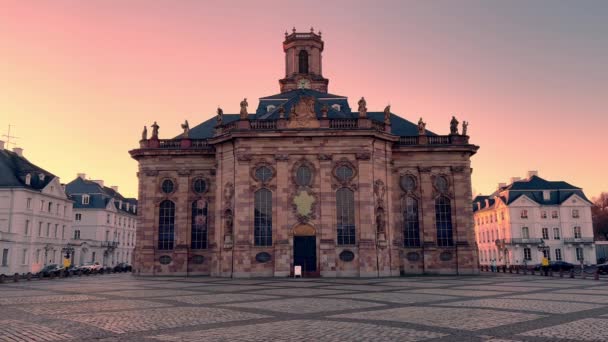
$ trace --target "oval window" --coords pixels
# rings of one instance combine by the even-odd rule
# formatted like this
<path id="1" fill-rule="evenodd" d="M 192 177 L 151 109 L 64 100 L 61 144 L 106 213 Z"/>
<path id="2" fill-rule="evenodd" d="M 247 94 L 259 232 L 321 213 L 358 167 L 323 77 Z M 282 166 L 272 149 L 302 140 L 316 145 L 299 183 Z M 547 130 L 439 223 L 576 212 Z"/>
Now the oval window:
<path id="1" fill-rule="evenodd" d="M 271 260 L 271 256 L 269 253 L 265 252 L 259 252 L 255 257 L 256 261 L 260 263 L 264 263 L 269 261 Z"/>
<path id="2" fill-rule="evenodd" d="M 163 181 L 161 187 L 162 192 L 166 194 L 172 193 L 174 189 L 174 185 L 172 180 L 167 179 Z"/>
<path id="3" fill-rule="evenodd" d="M 301 186 L 310 186 L 310 184 L 312 180 L 312 173 L 311 169 L 307 166 L 301 166 L 297 169 L 296 174 L 296 183 Z"/>
<path id="4" fill-rule="evenodd" d="M 447 192 L 448 188 L 448 183 L 447 179 L 443 176 L 437 176 L 435 180 L 435 187 L 442 193 L 443 193 Z"/>
<path id="5" fill-rule="evenodd" d="M 255 178 L 259 181 L 264 182 L 264 183 L 268 181 L 272 178 L 272 171 L 269 167 L 265 166 L 260 166 L 262 167 L 258 167 L 255 171 Z"/>
<path id="6" fill-rule="evenodd" d="M 405 191 L 413 191 L 416 187 L 416 182 L 413 176 L 409 175 L 404 175 L 406 176 L 402 176 L 400 180 L 400 184 L 401 188 Z"/>
<path id="7" fill-rule="evenodd" d="M 343 182 L 350 180 L 353 176 L 354 172 L 353 173 L 353 169 L 348 166 L 344 165 L 340 166 L 336 169 L 336 175 L 339 180 Z"/>
<path id="8" fill-rule="evenodd" d="M 170 256 L 166 255 L 162 256 L 159 259 L 160 264 L 165 265 L 166 265 L 170 264 L 172 260 Z"/>
<path id="9" fill-rule="evenodd" d="M 204 179 L 200 178 L 196 179 L 195 179 L 193 183 L 193 189 L 195 193 L 204 193 L 207 189 L 207 185 Z"/>
<path id="10" fill-rule="evenodd" d="M 349 250 L 343 250 L 339 255 L 340 260 L 347 262 L 353 261 L 355 256 L 353 252 Z"/>
<path id="11" fill-rule="evenodd" d="M 195 264 L 203 264 L 204 260 L 204 256 L 202 255 L 194 255 L 192 258 L 192 263 Z"/>

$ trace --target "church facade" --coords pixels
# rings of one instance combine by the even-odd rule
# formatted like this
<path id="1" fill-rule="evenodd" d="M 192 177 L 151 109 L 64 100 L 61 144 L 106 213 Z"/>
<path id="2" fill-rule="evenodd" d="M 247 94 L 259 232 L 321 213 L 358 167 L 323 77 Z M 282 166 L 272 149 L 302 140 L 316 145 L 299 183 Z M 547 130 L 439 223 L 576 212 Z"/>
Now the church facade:
<path id="1" fill-rule="evenodd" d="M 471 203 L 471 157 L 479 147 L 469 143 L 465 122 L 460 133 L 455 117 L 449 125 L 450 134 L 438 135 L 426 129 L 422 118 L 415 124 L 391 112 L 390 106 L 379 112 L 368 111 L 365 99 L 360 99 L 356 110 L 351 110 L 346 97 L 328 93 L 328 80 L 322 76 L 322 53 L 325 45 L 319 32 L 300 33 L 294 30 L 283 42 L 286 75 L 279 82 L 281 93 L 261 98 L 255 112 L 249 112 L 247 99 L 242 100 L 240 114 L 225 114 L 219 107 L 216 117 L 190 128 L 187 122 L 182 125 L 184 133 L 172 139 L 159 139 L 159 125 L 153 124 L 150 138 L 146 128 L 138 147 L 129 152 L 138 162 L 139 200 L 137 242 L 134 253 L 134 273 L 141 275 L 206 275 L 226 277 L 280 277 L 292 275 L 296 266 L 301 268 L 305 276 L 356 277 L 396 276 L 402 274 L 474 274 L 478 272 L 478 260 Z"/>

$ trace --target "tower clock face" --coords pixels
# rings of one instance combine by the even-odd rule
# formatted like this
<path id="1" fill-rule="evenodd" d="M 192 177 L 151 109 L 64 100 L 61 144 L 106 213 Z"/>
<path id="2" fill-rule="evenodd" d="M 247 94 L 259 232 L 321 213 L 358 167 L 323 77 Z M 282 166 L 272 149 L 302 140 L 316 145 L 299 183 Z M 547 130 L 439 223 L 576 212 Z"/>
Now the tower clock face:
<path id="1" fill-rule="evenodd" d="M 303 89 L 310 89 L 310 80 L 305 78 L 298 80 L 298 88 Z"/>

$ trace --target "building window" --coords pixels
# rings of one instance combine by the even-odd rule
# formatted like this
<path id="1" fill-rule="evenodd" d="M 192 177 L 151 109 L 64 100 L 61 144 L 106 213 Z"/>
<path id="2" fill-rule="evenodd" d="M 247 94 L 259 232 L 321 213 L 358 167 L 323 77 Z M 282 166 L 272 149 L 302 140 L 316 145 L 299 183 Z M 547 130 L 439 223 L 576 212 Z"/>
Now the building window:
<path id="1" fill-rule="evenodd" d="M 542 211 L 541 212 L 541 218 L 543 219 L 547 219 L 547 212 L 548 211 L 544 210 Z"/>
<path id="2" fill-rule="evenodd" d="M 207 189 L 207 185 L 204 179 L 200 178 L 198 178 L 194 180 L 193 184 L 193 188 L 194 192 L 199 194 L 204 193 Z"/>
<path id="3" fill-rule="evenodd" d="M 168 179 L 164 179 L 161 185 L 161 191 L 166 194 L 169 194 L 173 192 L 174 190 L 174 182 Z"/>
<path id="4" fill-rule="evenodd" d="M 76 213 L 75 216 L 75 221 L 81 221 L 82 217 L 81 213 Z"/>
<path id="5" fill-rule="evenodd" d="M 579 215 L 579 210 L 577 209 L 573 209 L 572 212 L 572 218 L 577 218 L 581 217 Z"/>
<path id="6" fill-rule="evenodd" d="M 554 219 L 558 218 L 558 211 L 554 210 L 553 212 L 552 210 L 552 218 L 554 218 Z"/>
<path id="7" fill-rule="evenodd" d="M 198 200 L 193 202 L 192 203 L 192 212 L 191 235 L 191 249 L 207 249 L 207 223 L 208 205 L 206 201 L 202 200 Z"/>
<path id="8" fill-rule="evenodd" d="M 553 228 L 553 238 L 556 240 L 560 240 L 561 238 L 560 233 L 560 229 L 556 227 L 557 228 Z"/>
<path id="9" fill-rule="evenodd" d="M 95 262 L 96 258 L 96 253 L 97 252 L 93 251 L 91 257 L 91 262 Z"/>
<path id="10" fill-rule="evenodd" d="M 41 222 L 39 222 L 38 232 L 38 236 L 41 237 L 42 235 L 42 227 L 43 223 Z"/>
<path id="11" fill-rule="evenodd" d="M 543 191 L 543 198 L 545 201 L 549 201 L 550 199 L 550 197 L 551 191 Z"/>
<path id="12" fill-rule="evenodd" d="M 46 232 L 46 237 L 50 237 L 50 229 L 51 223 L 47 223 Z"/>
<path id="13" fill-rule="evenodd" d="M 57 238 L 58 234 L 58 224 L 55 224 L 54 231 L 54 238 Z"/>
<path id="14" fill-rule="evenodd" d="M 543 256 L 543 257 L 549 259 L 550 261 L 550 248 L 548 247 L 542 250 Z"/>
<path id="15" fill-rule="evenodd" d="M 27 198 L 27 209 L 31 209 L 31 204 L 32 200 L 31 198 Z"/>
<path id="16" fill-rule="evenodd" d="M 272 246 L 272 193 L 269 189 L 262 188 L 254 193 L 254 246 Z"/>
<path id="17" fill-rule="evenodd" d="M 436 224 L 437 234 L 437 242 L 438 246 L 453 246 L 452 220 L 451 213 L 451 207 L 450 198 L 443 196 L 439 196 L 435 201 Z"/>
<path id="18" fill-rule="evenodd" d="M 41 255 L 41 251 L 42 250 L 38 249 L 36 251 L 36 263 L 40 263 Z"/>
<path id="19" fill-rule="evenodd" d="M 299 167 L 298 168 L 296 172 L 296 183 L 300 186 L 310 186 L 310 185 L 312 181 L 312 173 L 311 168 L 305 165 L 303 165 Z"/>
<path id="20" fill-rule="evenodd" d="M 332 104 L 331 107 L 333 110 L 340 112 L 341 110 L 341 106 L 338 104 Z"/>
<path id="21" fill-rule="evenodd" d="M 549 239 L 549 232 L 548 228 L 542 228 L 542 239 L 547 240 Z"/>
<path id="22" fill-rule="evenodd" d="M 2 266 L 8 266 L 9 249 L 5 249 L 7 248 L 3 249 L 2 262 Z"/>
<path id="23" fill-rule="evenodd" d="M 573 228 L 574 233 L 574 237 L 575 239 L 579 239 L 582 238 L 581 226 L 577 226 Z"/>
<path id="24" fill-rule="evenodd" d="M 437 176 L 435 179 L 434 184 L 436 188 L 440 193 L 445 194 L 448 190 L 449 183 L 446 177 L 442 176 Z"/>
<path id="25" fill-rule="evenodd" d="M 555 248 L 555 260 L 559 261 L 563 260 L 562 259 L 561 249 L 557 248 L 556 250 Z"/>
<path id="26" fill-rule="evenodd" d="M 56 207 L 56 215 L 59 216 L 60 208 L 60 204 L 57 204 Z"/>
<path id="27" fill-rule="evenodd" d="M 525 239 L 529 239 L 529 228 L 527 227 L 522 227 L 522 238 Z"/>
<path id="28" fill-rule="evenodd" d="M 84 205 L 88 205 L 90 201 L 89 195 L 83 195 L 82 198 L 82 204 Z"/>
<path id="29" fill-rule="evenodd" d="M 531 249 L 529 248 L 525 248 L 523 249 L 524 255 L 524 260 L 529 261 L 531 261 L 532 260 L 531 255 Z"/>
<path id="30" fill-rule="evenodd" d="M 528 210 L 522 210 L 521 213 L 520 217 L 523 219 L 527 219 L 528 217 Z"/>
<path id="31" fill-rule="evenodd" d="M 579 261 L 583 261 L 584 259 L 583 253 L 583 249 L 579 247 L 577 247 L 576 250 L 576 260 Z"/>
<path id="32" fill-rule="evenodd" d="M 418 212 L 418 202 L 414 197 L 407 196 L 404 200 L 403 222 L 404 222 L 403 230 L 404 238 L 404 247 L 419 247 L 420 245 L 419 219 Z"/>
<path id="33" fill-rule="evenodd" d="M 307 74 L 308 72 L 308 55 L 307 51 L 303 50 L 301 50 L 298 55 L 298 57 L 299 73 L 303 74 Z"/>
<path id="34" fill-rule="evenodd" d="M 62 229 L 61 239 L 64 239 L 65 237 L 65 224 L 64 226 L 63 224 Z"/>
<path id="35" fill-rule="evenodd" d="M 44 205 L 45 201 L 43 200 L 41 200 L 40 207 L 40 211 L 43 211 L 44 209 Z"/>
<path id="36" fill-rule="evenodd" d="M 345 188 L 339 188 L 336 193 L 337 228 L 337 241 L 338 245 L 354 245 L 356 242 L 356 236 L 354 210 L 354 193 L 351 189 Z"/>
<path id="37" fill-rule="evenodd" d="M 21 264 L 24 265 L 28 264 L 27 263 L 27 251 L 28 251 L 27 249 L 23 249 L 22 252 L 22 260 Z"/>
<path id="38" fill-rule="evenodd" d="M 75 240 L 79 240 L 80 238 L 80 230 L 74 230 L 74 238 Z"/>
<path id="39" fill-rule="evenodd" d="M 269 181 L 272 178 L 273 174 L 272 170 L 269 167 L 265 166 L 260 166 L 262 167 L 258 167 L 255 171 L 255 179 L 261 182 L 265 183 Z"/>
<path id="40" fill-rule="evenodd" d="M 159 208 L 159 230 L 158 245 L 158 249 L 163 250 L 168 250 L 173 249 L 174 245 L 174 235 L 175 209 L 175 205 L 172 201 L 166 200 L 161 202 Z"/>
<path id="41" fill-rule="evenodd" d="M 110 224 L 111 220 L 110 222 L 110 216 L 111 218 L 110 214 L 107 214 L 106 217 L 106 223 L 109 224 Z"/>
<path id="42" fill-rule="evenodd" d="M 30 232 L 29 233 L 30 227 L 30 220 L 26 220 L 25 225 L 25 235 L 28 236 Z"/>
<path id="43" fill-rule="evenodd" d="M 416 186 L 416 181 L 414 177 L 410 175 L 405 175 L 400 177 L 400 185 L 403 191 L 409 192 L 415 190 Z"/>
<path id="44" fill-rule="evenodd" d="M 353 177 L 354 173 L 353 169 L 351 167 L 344 165 L 340 166 L 336 169 L 336 176 L 340 182 L 345 182 L 349 180 Z"/>
<path id="45" fill-rule="evenodd" d="M 500 217 L 501 215 L 501 220 L 505 220 L 504 216 L 504 212 L 499 213 L 501 214 Z"/>

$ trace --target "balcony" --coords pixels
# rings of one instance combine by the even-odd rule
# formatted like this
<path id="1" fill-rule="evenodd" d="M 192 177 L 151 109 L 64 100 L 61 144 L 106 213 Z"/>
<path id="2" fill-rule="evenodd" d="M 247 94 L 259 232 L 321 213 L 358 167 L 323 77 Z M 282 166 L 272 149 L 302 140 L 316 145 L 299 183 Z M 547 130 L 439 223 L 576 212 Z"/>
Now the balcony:
<path id="1" fill-rule="evenodd" d="M 526 238 L 528 239 L 520 238 L 513 238 L 511 239 L 506 239 L 505 238 L 504 243 L 510 245 L 539 245 L 543 243 L 543 240 L 539 238 Z"/>
<path id="2" fill-rule="evenodd" d="M 583 237 L 579 238 L 564 238 L 563 240 L 564 244 L 593 244 L 594 242 L 594 238 L 592 237 Z"/>
<path id="3" fill-rule="evenodd" d="M 118 246 L 118 242 L 116 241 L 102 241 L 101 244 L 102 247 L 115 248 Z"/>

